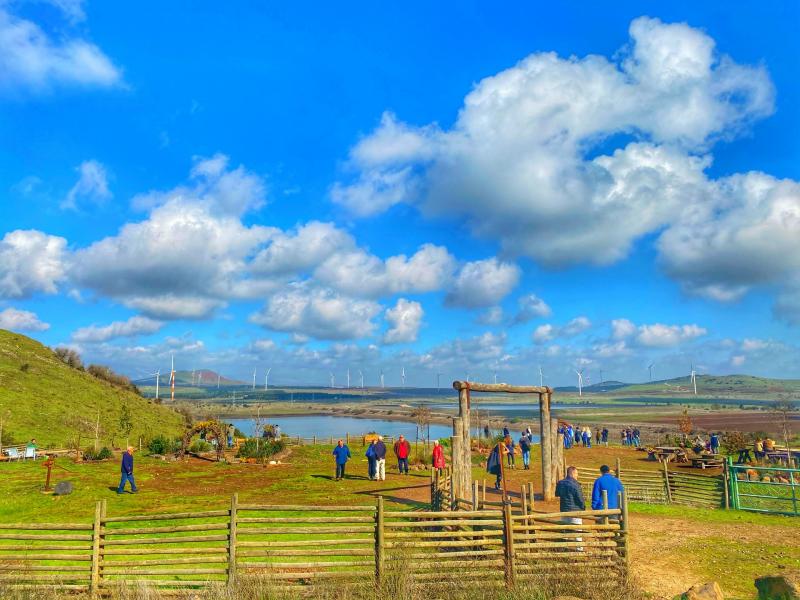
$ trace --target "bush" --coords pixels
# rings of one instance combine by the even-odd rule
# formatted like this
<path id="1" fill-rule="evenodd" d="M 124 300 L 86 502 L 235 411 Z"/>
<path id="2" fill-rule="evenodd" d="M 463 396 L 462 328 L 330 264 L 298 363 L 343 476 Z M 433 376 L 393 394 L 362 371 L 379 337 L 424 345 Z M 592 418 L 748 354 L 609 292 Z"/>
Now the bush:
<path id="1" fill-rule="evenodd" d="M 20 371 L 26 373 L 28 372 L 30 367 L 29 363 L 24 363 L 20 365 Z"/>
<path id="2" fill-rule="evenodd" d="M 263 439 L 258 441 L 254 438 L 249 438 L 244 443 L 239 446 L 237 457 L 242 458 L 268 458 L 281 451 L 285 448 L 285 444 L 283 440 L 276 441 Z"/>
<path id="3" fill-rule="evenodd" d="M 82 452 L 84 460 L 91 461 L 96 461 L 109 459 L 113 457 L 111 450 L 107 447 L 103 446 L 100 450 L 96 451 L 92 448 L 88 448 Z"/>
<path id="4" fill-rule="evenodd" d="M 157 435 L 148 442 L 148 451 L 152 454 L 159 454 L 164 455 L 176 452 L 180 449 L 181 443 L 179 440 L 161 435 Z"/>
<path id="5" fill-rule="evenodd" d="M 140 395 L 138 388 L 132 383 L 128 377 L 116 373 L 110 368 L 105 366 L 92 364 L 87 369 L 88 373 L 97 378 L 105 381 L 114 386 L 119 387 Z"/>
<path id="6" fill-rule="evenodd" d="M 74 350 L 63 347 L 59 347 L 54 350 L 55 355 L 66 364 L 72 368 L 83 370 L 83 365 L 79 354 Z"/>
<path id="7" fill-rule="evenodd" d="M 210 452 L 213 448 L 212 444 L 209 443 L 204 440 L 195 440 L 189 448 L 189 452 L 197 453 Z"/>

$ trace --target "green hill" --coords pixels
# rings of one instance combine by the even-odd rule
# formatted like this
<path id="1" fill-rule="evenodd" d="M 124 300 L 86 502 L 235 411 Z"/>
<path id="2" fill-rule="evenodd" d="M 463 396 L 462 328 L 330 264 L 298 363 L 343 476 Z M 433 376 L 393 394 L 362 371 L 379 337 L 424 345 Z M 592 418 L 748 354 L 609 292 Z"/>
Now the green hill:
<path id="1" fill-rule="evenodd" d="M 800 380 L 781 380 L 739 374 L 726 376 L 706 375 L 696 375 L 698 394 L 725 394 L 729 393 L 758 395 L 787 393 L 794 394 L 800 392 Z M 633 384 L 613 390 L 617 394 L 626 394 L 633 393 L 642 394 L 687 393 L 693 391 L 689 375 L 684 377 L 639 384 Z"/>
<path id="2" fill-rule="evenodd" d="M 11 436 L 17 443 L 34 437 L 40 445 L 53 445 L 62 447 L 76 434 L 78 418 L 95 423 L 99 413 L 102 445 L 109 445 L 113 442 L 118 446 L 125 444 L 125 435 L 120 432 L 120 420 L 124 405 L 128 407 L 133 427 L 130 436 L 131 443 L 142 435 L 146 439 L 158 434 L 178 434 L 182 429 L 183 418 L 175 411 L 70 367 L 63 362 L 47 347 L 25 336 L 0 329 L 0 419 L 4 422 L 3 444 Z M 82 436 L 81 446 L 86 447 L 92 444 L 86 431 Z"/>

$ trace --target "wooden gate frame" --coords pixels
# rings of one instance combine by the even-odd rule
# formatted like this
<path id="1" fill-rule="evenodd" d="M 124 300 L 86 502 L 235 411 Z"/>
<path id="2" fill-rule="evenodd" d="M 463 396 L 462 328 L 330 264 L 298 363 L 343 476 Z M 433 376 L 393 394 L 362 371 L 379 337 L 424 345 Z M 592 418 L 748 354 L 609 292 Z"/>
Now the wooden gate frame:
<path id="1" fill-rule="evenodd" d="M 551 417 L 552 388 L 548 386 L 518 386 L 502 383 L 490 384 L 456 380 L 451 386 L 459 392 L 459 416 L 453 418 L 453 434 L 451 438 L 452 458 L 452 483 L 454 496 L 464 498 L 469 497 L 472 479 L 471 471 L 470 406 L 470 391 L 494 393 L 529 394 L 537 394 L 539 399 L 539 412 L 542 466 L 543 495 L 545 500 L 554 500 L 556 483 L 563 475 L 563 436 L 558 433 L 558 421 Z"/>

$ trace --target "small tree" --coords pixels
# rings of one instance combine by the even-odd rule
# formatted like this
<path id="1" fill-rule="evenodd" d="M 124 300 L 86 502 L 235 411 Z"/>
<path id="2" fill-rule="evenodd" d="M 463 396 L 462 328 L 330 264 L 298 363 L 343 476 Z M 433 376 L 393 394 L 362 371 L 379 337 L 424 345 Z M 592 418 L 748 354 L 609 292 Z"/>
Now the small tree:
<path id="1" fill-rule="evenodd" d="M 59 347 L 54 350 L 55 355 L 66 364 L 72 368 L 83 370 L 83 365 L 80 356 L 75 350 L 63 347 Z"/>
<path id="2" fill-rule="evenodd" d="M 118 424 L 120 433 L 126 438 L 126 449 L 129 445 L 129 437 L 133 427 L 133 423 L 129 408 L 126 404 L 123 404 L 120 415 Z"/>
<path id="3" fill-rule="evenodd" d="M 790 425 L 793 417 L 797 411 L 797 406 L 794 400 L 790 397 L 784 395 L 775 401 L 772 408 L 775 415 L 779 430 L 788 453 L 790 447 L 791 431 Z"/>
<path id="4" fill-rule="evenodd" d="M 423 433 L 423 439 L 425 440 L 426 446 L 428 441 L 426 435 L 427 430 L 429 430 L 429 426 L 432 419 L 431 410 L 425 406 L 417 406 L 411 414 L 412 417 L 417 426 L 418 431 L 421 429 Z"/>
<path id="5" fill-rule="evenodd" d="M 681 434 L 682 439 L 685 444 L 687 437 L 691 434 L 693 430 L 693 426 L 691 418 L 688 413 L 688 409 L 684 409 L 681 415 L 678 419 L 678 429 Z"/>

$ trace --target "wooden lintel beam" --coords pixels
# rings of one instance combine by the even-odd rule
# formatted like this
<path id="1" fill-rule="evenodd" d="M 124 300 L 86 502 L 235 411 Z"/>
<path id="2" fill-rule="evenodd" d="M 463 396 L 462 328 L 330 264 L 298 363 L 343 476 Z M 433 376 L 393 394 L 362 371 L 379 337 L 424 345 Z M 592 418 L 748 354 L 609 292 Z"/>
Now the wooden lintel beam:
<path id="1" fill-rule="evenodd" d="M 452 385 L 454 389 L 460 391 L 468 388 L 472 391 L 481 392 L 518 393 L 525 394 L 539 394 L 552 393 L 552 388 L 546 386 L 542 387 L 538 386 L 517 386 L 503 383 L 493 384 L 474 382 L 468 382 L 456 380 Z"/>

